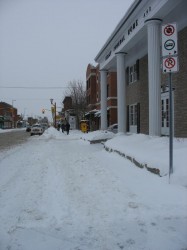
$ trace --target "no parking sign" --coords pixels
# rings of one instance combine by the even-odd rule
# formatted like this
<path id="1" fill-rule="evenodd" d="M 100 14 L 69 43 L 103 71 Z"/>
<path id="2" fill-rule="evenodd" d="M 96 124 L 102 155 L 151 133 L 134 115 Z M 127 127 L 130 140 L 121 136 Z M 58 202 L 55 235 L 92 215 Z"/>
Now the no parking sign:
<path id="1" fill-rule="evenodd" d="M 178 70 L 178 59 L 177 55 L 178 53 L 177 34 L 177 27 L 176 23 L 171 23 L 173 24 L 166 24 L 162 26 L 162 44 L 163 68 L 163 73 L 177 72 Z"/>
<path id="2" fill-rule="evenodd" d="M 163 73 L 177 72 L 178 70 L 178 58 L 177 56 L 175 57 L 169 57 L 163 58 Z"/>

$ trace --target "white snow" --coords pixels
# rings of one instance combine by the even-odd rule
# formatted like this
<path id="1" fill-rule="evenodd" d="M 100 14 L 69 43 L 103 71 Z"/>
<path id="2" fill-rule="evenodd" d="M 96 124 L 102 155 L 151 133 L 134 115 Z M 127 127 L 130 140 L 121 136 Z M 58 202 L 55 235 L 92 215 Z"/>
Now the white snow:
<path id="1" fill-rule="evenodd" d="M 70 131 L 70 135 L 64 134 L 50 127 L 42 136 L 33 136 L 24 144 L 0 153 L 0 250 L 116 250 L 120 249 L 147 250 L 180 250 L 187 249 L 187 139 L 174 139 L 174 173 L 168 179 L 169 159 L 169 142 L 167 137 L 152 137 L 145 135 L 122 135 L 104 131 L 100 131 L 84 134 L 79 131 Z M 151 173 L 144 168 L 140 169 L 127 159 L 113 152 L 106 152 L 102 144 L 90 144 L 89 140 L 106 139 L 110 139 L 104 144 L 108 148 L 122 152 L 134 158 L 141 163 L 145 163 L 154 168 L 159 168 L 163 177 Z"/>

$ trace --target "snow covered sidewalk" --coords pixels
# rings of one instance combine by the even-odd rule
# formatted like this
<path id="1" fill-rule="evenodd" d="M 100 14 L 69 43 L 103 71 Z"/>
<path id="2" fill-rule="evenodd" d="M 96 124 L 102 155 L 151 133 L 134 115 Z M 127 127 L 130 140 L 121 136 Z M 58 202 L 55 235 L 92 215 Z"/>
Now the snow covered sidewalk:
<path id="1" fill-rule="evenodd" d="M 114 153 L 109 153 L 105 151 L 102 144 L 91 145 L 87 140 L 80 140 L 82 136 L 94 137 L 92 133 L 85 135 L 78 131 L 70 131 L 70 135 L 63 134 L 51 127 L 41 136 L 30 137 L 27 143 L 9 150 L 0 155 L 0 250 L 7 250 L 110 250 L 177 250 L 185 249 L 187 245 L 187 188 L 177 184 L 168 184 L 167 176 L 161 178 L 143 169 L 137 168 L 128 160 Z M 121 137 L 115 136 L 109 143 Z M 100 132 L 95 132 L 95 136 L 99 137 Z M 117 141 L 113 146 L 117 145 Z"/>

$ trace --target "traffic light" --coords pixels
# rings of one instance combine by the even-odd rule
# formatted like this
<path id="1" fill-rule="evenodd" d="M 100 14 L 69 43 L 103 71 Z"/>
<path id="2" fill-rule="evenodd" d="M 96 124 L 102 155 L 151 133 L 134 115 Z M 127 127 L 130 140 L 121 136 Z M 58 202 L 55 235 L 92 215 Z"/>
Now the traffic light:
<path id="1" fill-rule="evenodd" d="M 42 113 L 44 114 L 45 113 L 45 109 L 42 109 Z"/>

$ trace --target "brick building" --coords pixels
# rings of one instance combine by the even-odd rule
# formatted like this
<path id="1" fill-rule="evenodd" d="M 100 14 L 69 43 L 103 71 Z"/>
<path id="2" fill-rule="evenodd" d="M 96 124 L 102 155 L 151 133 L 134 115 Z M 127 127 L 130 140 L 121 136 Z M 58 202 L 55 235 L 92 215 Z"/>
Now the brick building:
<path id="1" fill-rule="evenodd" d="M 89 121 L 90 126 L 91 130 L 95 130 L 100 128 L 100 103 L 101 99 L 100 92 L 100 78 L 99 65 L 95 66 L 89 64 L 87 68 L 86 75 L 86 81 L 87 99 L 87 103 L 88 111 L 86 115 L 86 116 Z M 107 77 L 107 94 L 106 92 L 107 98 L 107 126 L 111 125 L 117 122 L 117 87 L 116 89 L 117 83 L 116 72 L 108 72 Z"/>
<path id="2" fill-rule="evenodd" d="M 100 99 L 99 92 L 100 94 L 99 77 L 99 73 L 98 68 L 90 64 L 88 64 L 86 74 L 86 83 L 87 103 L 87 114 L 86 112 L 85 117 L 89 122 L 89 127 L 91 131 L 98 129 L 99 129 L 100 118 L 100 114 L 98 112 L 100 109 Z"/>
<path id="3" fill-rule="evenodd" d="M 174 137 L 187 137 L 187 86 L 186 82 L 187 72 L 187 17 L 186 13 L 187 5 L 187 0 L 181 0 L 177 1 L 171 0 L 135 0 L 125 15 L 121 20 L 112 33 L 97 55 L 95 61 L 99 64 L 100 76 L 100 95 L 101 129 L 106 129 L 108 125 L 108 113 L 109 101 L 108 84 L 111 80 L 111 85 L 117 85 L 117 114 L 118 132 L 122 132 L 142 133 L 159 136 L 169 134 L 169 99 L 168 84 L 169 74 L 163 74 L 161 64 L 162 60 L 161 53 L 162 44 L 161 39 L 162 34 L 161 25 L 177 23 L 179 71 L 172 74 L 173 93 L 174 133 Z M 111 74 L 116 75 L 116 82 L 109 79 Z M 116 106 L 113 102 L 110 106 Z"/>
<path id="4" fill-rule="evenodd" d="M 72 98 L 70 96 L 66 96 L 63 101 L 64 109 L 64 111 L 72 109 Z"/>
<path id="5" fill-rule="evenodd" d="M 11 128 L 17 127 L 16 126 L 17 122 L 19 118 L 18 114 L 17 113 L 17 109 L 13 107 L 13 106 L 5 102 L 0 102 L 0 128 L 6 129 Z"/>

